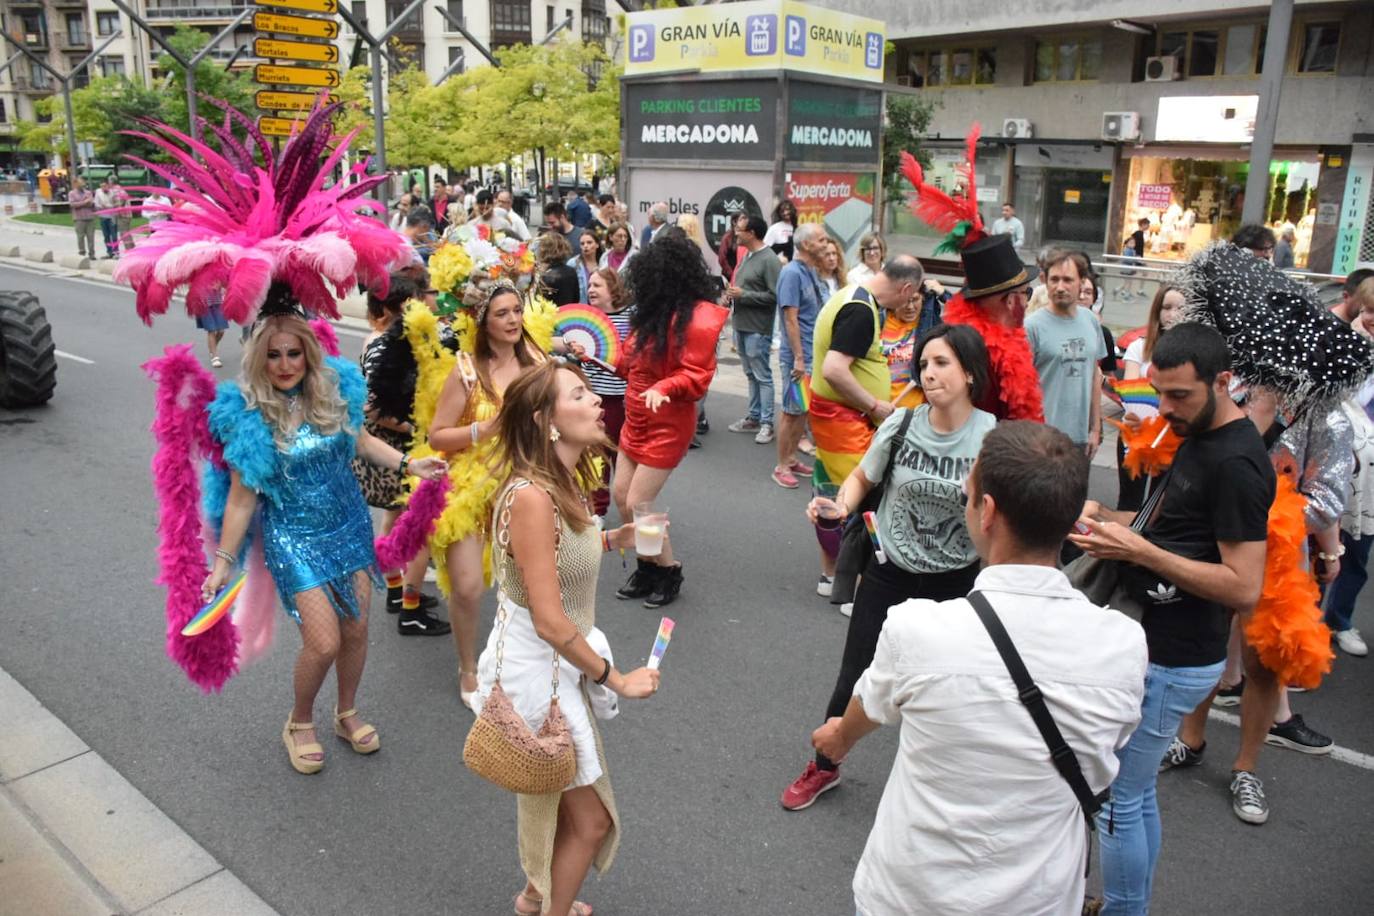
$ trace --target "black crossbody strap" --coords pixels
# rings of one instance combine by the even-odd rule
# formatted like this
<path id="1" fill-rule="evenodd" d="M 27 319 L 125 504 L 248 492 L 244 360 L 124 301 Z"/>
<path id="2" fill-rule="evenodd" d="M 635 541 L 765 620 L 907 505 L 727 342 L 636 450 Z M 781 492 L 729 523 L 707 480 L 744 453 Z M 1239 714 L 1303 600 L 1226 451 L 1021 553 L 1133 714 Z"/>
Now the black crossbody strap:
<path id="1" fill-rule="evenodd" d="M 881 483 L 885 486 L 889 483 L 900 447 L 904 441 L 914 414 L 914 408 L 904 408 L 905 414 L 894 437 L 891 441 L 888 459 Z"/>
<path id="2" fill-rule="evenodd" d="M 1088 785 L 1073 750 L 1067 745 L 1046 704 L 1042 693 L 1031 677 L 1000 619 L 984 595 L 977 591 L 971 591 L 967 597 L 992 640 L 1018 691 L 1018 697 L 1030 714 L 1050 752 L 1055 767 L 1074 792 L 1090 828 L 1094 828 L 1094 818 L 1106 799 L 1108 793 L 1094 794 Z"/>

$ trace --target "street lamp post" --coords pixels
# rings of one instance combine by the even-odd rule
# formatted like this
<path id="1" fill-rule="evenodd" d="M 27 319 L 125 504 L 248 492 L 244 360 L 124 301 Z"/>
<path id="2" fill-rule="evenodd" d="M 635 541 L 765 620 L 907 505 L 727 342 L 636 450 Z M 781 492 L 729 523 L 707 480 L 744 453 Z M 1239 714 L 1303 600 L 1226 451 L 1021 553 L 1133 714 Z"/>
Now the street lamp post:
<path id="1" fill-rule="evenodd" d="M 184 68 L 186 85 L 189 135 L 194 139 L 199 139 L 197 125 L 197 109 L 194 71 L 196 66 L 222 41 L 253 14 L 254 8 L 247 7 L 195 54 L 188 58 L 177 50 L 124 0 L 111 0 L 138 27 Z"/>
<path id="2" fill-rule="evenodd" d="M 1242 212 L 1242 224 L 1262 224 L 1266 222 L 1268 199 L 1270 188 L 1270 165 L 1276 133 L 1280 97 L 1294 8 L 1294 0 L 1273 0 L 1269 15 L 1260 79 L 1259 100 Z"/>
<path id="3" fill-rule="evenodd" d="M 70 163 L 74 172 L 78 153 L 75 136 L 74 117 L 71 96 L 73 78 L 89 67 L 87 66 L 123 33 L 117 28 L 112 34 L 66 74 L 60 73 L 39 57 L 31 52 L 25 45 L 6 32 L 0 31 L 0 37 L 14 45 L 18 52 L 29 59 L 61 84 L 66 120 L 66 129 Z M 8 67 L 17 59 L 17 55 L 6 62 L 4 66 Z"/>

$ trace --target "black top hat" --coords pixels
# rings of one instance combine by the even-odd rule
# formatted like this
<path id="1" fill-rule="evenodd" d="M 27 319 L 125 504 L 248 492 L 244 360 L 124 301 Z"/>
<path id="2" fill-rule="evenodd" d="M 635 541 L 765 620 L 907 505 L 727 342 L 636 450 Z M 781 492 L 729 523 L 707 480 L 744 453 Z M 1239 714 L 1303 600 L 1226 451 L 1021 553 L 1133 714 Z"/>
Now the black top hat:
<path id="1" fill-rule="evenodd" d="M 1027 284 L 1029 280 L 1025 267 L 1016 252 L 1010 235 L 1000 234 L 980 239 L 963 248 L 960 253 L 966 276 L 964 295 L 965 299 L 974 299 L 1014 289 Z"/>

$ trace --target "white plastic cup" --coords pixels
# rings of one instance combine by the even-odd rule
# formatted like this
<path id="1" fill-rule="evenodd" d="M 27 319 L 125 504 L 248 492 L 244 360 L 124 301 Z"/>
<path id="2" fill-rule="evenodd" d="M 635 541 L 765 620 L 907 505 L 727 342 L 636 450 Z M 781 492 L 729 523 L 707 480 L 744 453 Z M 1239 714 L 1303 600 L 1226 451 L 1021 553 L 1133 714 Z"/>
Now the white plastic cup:
<path id="1" fill-rule="evenodd" d="M 661 555 L 668 517 L 668 510 L 648 502 L 636 504 L 633 510 L 635 530 L 635 549 L 637 556 L 652 557 Z"/>

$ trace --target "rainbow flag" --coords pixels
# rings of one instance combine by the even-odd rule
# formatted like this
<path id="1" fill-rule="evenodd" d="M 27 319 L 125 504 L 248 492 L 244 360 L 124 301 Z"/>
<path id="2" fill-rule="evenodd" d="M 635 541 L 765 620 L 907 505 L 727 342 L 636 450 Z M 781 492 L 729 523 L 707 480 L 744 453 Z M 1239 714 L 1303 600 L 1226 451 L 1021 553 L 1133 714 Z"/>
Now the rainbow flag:
<path id="1" fill-rule="evenodd" d="M 810 375 L 806 374 L 800 379 L 791 379 L 783 393 L 783 411 L 793 414 L 806 414 L 810 412 L 812 401 L 810 386 Z"/>
<path id="2" fill-rule="evenodd" d="M 1125 407 L 1129 410 L 1133 406 L 1138 406 L 1150 408 L 1157 413 L 1159 406 L 1159 394 L 1148 378 L 1141 377 L 1132 379 L 1112 380 L 1112 385 Z"/>

